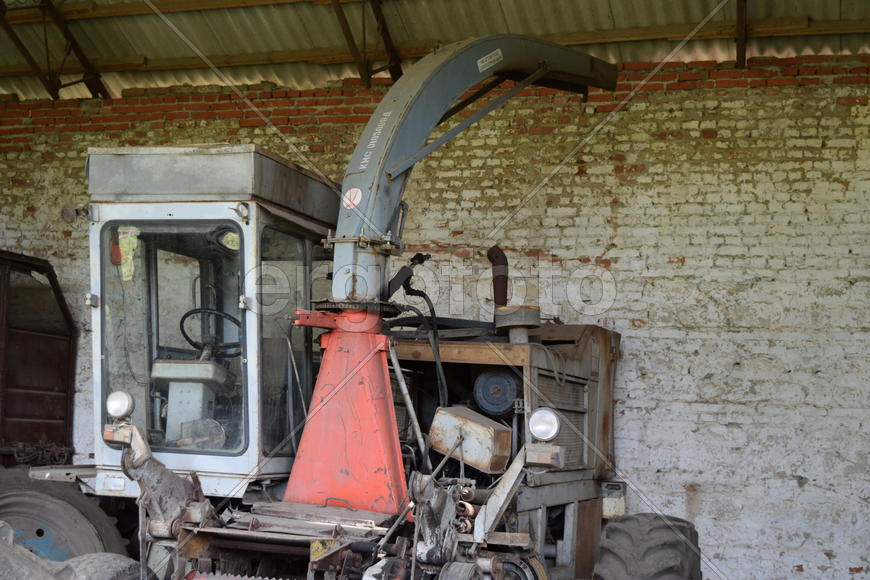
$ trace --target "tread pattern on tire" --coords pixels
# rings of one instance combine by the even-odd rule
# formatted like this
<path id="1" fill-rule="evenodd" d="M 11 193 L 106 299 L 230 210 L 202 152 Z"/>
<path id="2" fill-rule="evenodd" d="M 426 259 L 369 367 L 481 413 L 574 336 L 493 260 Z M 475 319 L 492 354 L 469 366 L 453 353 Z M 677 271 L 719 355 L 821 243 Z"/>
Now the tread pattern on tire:
<path id="1" fill-rule="evenodd" d="M 113 553 L 102 552 L 78 556 L 67 561 L 63 564 L 75 572 L 75 578 L 83 580 L 138 580 L 140 576 L 140 567 L 138 562 L 128 557 Z M 154 575 L 149 571 L 149 577 L 154 580 Z"/>
<path id="2" fill-rule="evenodd" d="M 698 535 L 694 525 L 684 519 L 654 514 L 634 514 L 610 520 L 604 528 L 593 578 L 597 580 L 701 580 L 700 559 L 698 548 Z"/>

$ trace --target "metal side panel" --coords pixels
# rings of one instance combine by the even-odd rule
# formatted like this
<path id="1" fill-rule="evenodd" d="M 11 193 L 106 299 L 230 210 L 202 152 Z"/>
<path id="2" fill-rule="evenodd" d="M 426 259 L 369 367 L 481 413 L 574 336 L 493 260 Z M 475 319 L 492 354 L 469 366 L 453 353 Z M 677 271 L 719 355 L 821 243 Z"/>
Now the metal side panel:
<path id="1" fill-rule="evenodd" d="M 199 154 L 195 148 L 158 148 L 152 152 L 137 148 L 132 151 L 107 153 L 97 150 L 89 152 L 87 173 L 90 193 L 92 201 L 132 201 L 143 202 L 192 200 L 213 201 L 217 199 L 248 200 L 254 193 L 254 167 L 252 151 L 228 150 L 220 154 Z"/>
<path id="2" fill-rule="evenodd" d="M 264 149 L 250 145 L 210 145 L 165 147 L 92 148 L 88 150 L 87 173 L 91 198 L 93 202 L 197 202 L 262 200 L 319 223 L 322 227 L 331 228 L 336 223 L 339 202 L 336 185 L 327 179 L 318 177 L 290 161 Z"/>

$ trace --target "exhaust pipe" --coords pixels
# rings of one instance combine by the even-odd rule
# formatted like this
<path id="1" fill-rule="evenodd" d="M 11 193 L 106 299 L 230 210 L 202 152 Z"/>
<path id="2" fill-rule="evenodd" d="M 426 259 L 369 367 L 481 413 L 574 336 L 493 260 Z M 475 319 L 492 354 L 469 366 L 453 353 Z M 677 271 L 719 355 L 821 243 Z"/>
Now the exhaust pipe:
<path id="1" fill-rule="evenodd" d="M 496 244 L 487 251 L 487 257 L 492 266 L 493 282 L 492 280 L 494 305 L 496 309 L 507 305 L 508 275 L 508 261 L 504 252 Z"/>
<path id="2" fill-rule="evenodd" d="M 508 273 L 508 261 L 504 252 L 497 245 L 491 247 L 487 253 L 487 257 L 492 265 L 493 282 L 494 322 L 496 329 L 507 331 L 510 343 L 528 343 L 528 329 L 538 327 L 540 323 L 540 309 L 536 306 L 521 306 L 507 307 Z"/>

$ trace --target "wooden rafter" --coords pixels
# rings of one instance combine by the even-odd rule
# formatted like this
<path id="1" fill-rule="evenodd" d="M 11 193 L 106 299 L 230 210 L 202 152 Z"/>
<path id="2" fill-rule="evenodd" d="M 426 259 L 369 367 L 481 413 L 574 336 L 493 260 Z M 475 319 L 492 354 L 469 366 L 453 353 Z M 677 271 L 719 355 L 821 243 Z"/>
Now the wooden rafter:
<path id="1" fill-rule="evenodd" d="M 64 38 L 68 51 L 74 54 L 79 63 L 79 72 L 83 73 L 83 78 L 70 84 L 82 82 L 86 85 L 93 97 L 110 98 L 110 94 L 103 83 L 100 74 L 87 57 L 61 14 L 51 0 L 41 0 L 39 7 L 41 18 L 44 24 L 46 17 L 51 20 Z M 48 70 L 42 69 L 19 36 L 7 17 L 8 10 L 4 0 L 0 0 L 0 23 L 25 60 L 32 75 L 37 76 L 52 99 L 57 100 L 59 96 L 59 90 L 65 86 L 61 83 L 58 71 L 52 71 L 49 63 Z"/>
<path id="2" fill-rule="evenodd" d="M 736 64 L 737 68 L 746 68 L 747 54 L 748 29 L 747 4 L 747 0 L 737 0 L 736 9 L 737 18 L 736 23 Z"/>
<path id="3" fill-rule="evenodd" d="M 370 0 L 371 7 L 377 24 L 378 30 L 388 61 L 387 68 L 393 81 L 395 81 L 402 76 L 401 58 L 397 49 L 393 41 L 382 10 L 381 0 Z"/>
<path id="4" fill-rule="evenodd" d="M 338 64 L 356 62 L 346 46 L 324 48 L 253 53 L 208 55 L 209 60 L 219 67 L 248 66 L 306 62 L 314 64 Z M 812 21 L 805 17 L 799 18 L 754 20 L 749 22 L 749 34 L 753 37 L 779 37 L 870 33 L 870 19 L 856 20 Z M 568 46 L 647 40 L 668 40 L 681 39 L 692 30 L 693 24 L 578 32 L 543 36 L 544 39 Z M 130 55 L 107 59 L 93 59 L 94 66 L 102 72 L 156 71 L 206 68 L 201 58 L 192 56 L 166 59 L 150 59 L 143 55 Z M 736 21 L 724 21 L 706 26 L 694 37 L 700 39 L 735 39 Z M 401 59 L 418 58 L 430 52 L 436 45 L 435 41 L 410 42 L 395 46 Z M 33 71 L 27 64 L 0 66 L 0 77 L 33 76 Z M 389 61 L 386 51 L 382 48 L 368 52 L 371 61 Z M 65 72 L 72 74 L 85 72 L 77 63 L 68 63 Z"/>
<path id="5" fill-rule="evenodd" d="M 86 86 L 94 98 L 111 98 L 108 90 L 102 81 L 100 74 L 91 62 L 83 50 L 64 19 L 51 0 L 42 0 L 42 5 L 47 14 L 52 20 L 65 39 L 70 50 L 75 56 L 82 68 L 83 77 L 81 80 Z"/>
<path id="6" fill-rule="evenodd" d="M 0 24 L 12 41 L 15 46 L 26 62 L 29 70 L 33 76 L 37 76 L 45 89 L 54 100 L 59 99 L 59 90 L 58 83 L 45 72 L 41 68 L 37 61 L 32 55 L 11 24 L 8 20 L 7 15 L 8 10 L 4 0 L 0 0 Z"/>
<path id="7" fill-rule="evenodd" d="M 364 82 L 366 86 L 370 86 L 371 76 L 367 55 L 359 50 L 349 23 L 347 19 L 342 6 L 340 0 L 331 0 L 332 5 L 347 45 L 349 51 L 357 67 L 360 78 Z M 365 38 L 363 35 L 363 46 L 365 49 Z"/>
<path id="8" fill-rule="evenodd" d="M 66 21 L 144 15 L 154 14 L 152 10 L 145 2 L 128 1 L 108 4 L 97 4 L 93 2 L 84 2 L 68 3 L 58 8 Z M 331 0 L 155 0 L 154 3 L 162 13 L 168 13 L 242 8 L 257 6 L 310 3 L 330 5 Z M 15 24 L 41 22 L 41 11 L 36 7 L 9 9 L 8 18 L 9 22 Z M 339 0 L 343 3 L 354 3 L 362 0 Z"/>

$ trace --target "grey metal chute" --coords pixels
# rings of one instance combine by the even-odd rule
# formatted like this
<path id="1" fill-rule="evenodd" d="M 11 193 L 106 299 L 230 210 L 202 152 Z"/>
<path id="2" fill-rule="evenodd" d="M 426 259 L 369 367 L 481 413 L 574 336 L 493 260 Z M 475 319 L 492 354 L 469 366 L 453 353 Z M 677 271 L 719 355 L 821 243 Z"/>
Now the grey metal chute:
<path id="1" fill-rule="evenodd" d="M 397 81 L 380 103 L 361 135 L 346 171 L 342 186 L 342 201 L 334 239 L 335 257 L 332 294 L 335 301 L 377 301 L 385 284 L 386 255 L 401 251 L 401 225 L 404 220 L 401 198 L 410 170 L 416 162 L 452 135 L 426 146 L 428 137 L 441 120 L 453 113 L 452 107 L 467 91 L 490 78 L 520 80 L 519 85 L 486 107 L 477 117 L 454 128 L 458 132 L 529 84 L 583 92 L 590 86 L 613 90 L 616 82 L 616 71 L 613 65 L 567 47 L 530 37 L 515 35 L 499 35 L 457 42 L 439 49 L 422 59 Z"/>

